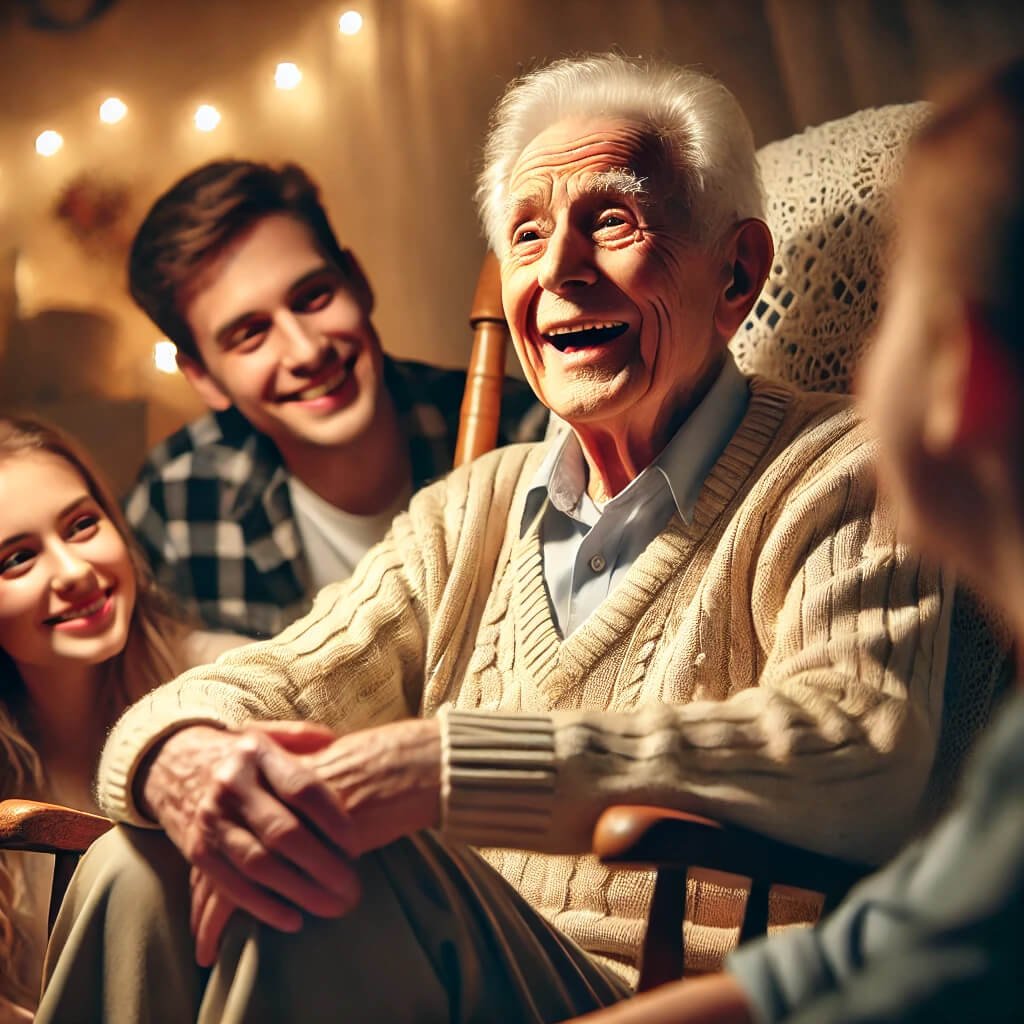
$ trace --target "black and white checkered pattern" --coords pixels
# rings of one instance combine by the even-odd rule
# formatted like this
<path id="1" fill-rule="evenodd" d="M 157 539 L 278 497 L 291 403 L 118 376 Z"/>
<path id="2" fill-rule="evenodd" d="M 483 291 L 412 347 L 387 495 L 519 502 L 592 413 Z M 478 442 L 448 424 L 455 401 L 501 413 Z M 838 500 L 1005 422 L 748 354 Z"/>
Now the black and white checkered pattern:
<path id="1" fill-rule="evenodd" d="M 288 475 L 275 446 L 266 436 L 256 432 L 235 409 L 207 415 L 178 431 L 152 450 L 125 504 L 126 514 L 160 582 L 210 629 L 228 630 L 256 637 L 274 635 L 304 612 L 310 603 L 310 578 L 287 486 Z M 408 436 L 415 489 L 445 474 L 452 466 L 465 373 L 386 359 L 384 375 Z M 543 432 L 545 420 L 530 390 L 519 381 L 508 380 L 503 398 L 500 442 L 537 439 Z"/>

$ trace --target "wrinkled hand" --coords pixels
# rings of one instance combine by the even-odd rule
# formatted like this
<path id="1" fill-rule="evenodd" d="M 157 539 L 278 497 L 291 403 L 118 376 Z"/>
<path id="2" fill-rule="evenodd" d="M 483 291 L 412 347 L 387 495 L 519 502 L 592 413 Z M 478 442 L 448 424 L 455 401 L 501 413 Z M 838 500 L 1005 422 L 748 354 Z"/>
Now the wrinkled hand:
<path id="1" fill-rule="evenodd" d="M 438 826 L 440 818 L 441 772 L 441 742 L 439 722 L 435 719 L 413 718 L 362 730 L 339 737 L 323 748 L 302 757 L 303 762 L 328 784 L 344 815 L 336 833 L 340 847 L 354 858 L 417 831 Z"/>
<path id="2" fill-rule="evenodd" d="M 336 741 L 333 732 L 311 722 L 257 723 L 235 733 L 205 726 L 190 726 L 170 736 L 159 748 L 142 777 L 142 802 L 191 864 L 207 877 L 218 897 L 213 902 L 201 886 L 199 912 L 193 897 L 193 923 L 203 952 L 213 949 L 230 914 L 228 903 L 245 910 L 264 923 L 281 931 L 298 931 L 302 922 L 300 910 L 326 917 L 342 915 L 355 905 L 359 897 L 358 879 L 344 850 L 351 831 L 345 812 L 331 788 L 321 780 L 307 758 Z"/>

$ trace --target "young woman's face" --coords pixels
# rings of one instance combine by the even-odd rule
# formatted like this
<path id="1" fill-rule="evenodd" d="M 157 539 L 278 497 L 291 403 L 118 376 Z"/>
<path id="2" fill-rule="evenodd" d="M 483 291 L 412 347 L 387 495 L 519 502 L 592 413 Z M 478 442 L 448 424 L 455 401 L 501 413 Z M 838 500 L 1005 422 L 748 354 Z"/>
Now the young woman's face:
<path id="1" fill-rule="evenodd" d="M 0 646 L 11 658 L 27 682 L 52 669 L 55 683 L 72 664 L 97 665 L 120 653 L 125 646 L 136 595 L 135 576 L 128 551 L 120 534 L 91 494 L 78 471 L 67 461 L 49 452 L 27 452 L 0 459 Z"/>

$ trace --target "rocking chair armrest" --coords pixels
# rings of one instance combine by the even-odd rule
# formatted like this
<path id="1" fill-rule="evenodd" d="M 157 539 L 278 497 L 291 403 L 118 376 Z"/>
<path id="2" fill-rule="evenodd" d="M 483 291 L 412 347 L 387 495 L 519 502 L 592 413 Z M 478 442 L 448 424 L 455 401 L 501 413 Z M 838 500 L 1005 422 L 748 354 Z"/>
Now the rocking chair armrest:
<path id="1" fill-rule="evenodd" d="M 8 799 L 0 802 L 0 849 L 47 853 L 82 853 L 96 839 L 110 829 L 114 823 L 108 818 L 62 806 L 23 799 Z"/>
<path id="2" fill-rule="evenodd" d="M 690 867 L 749 877 L 751 883 L 739 935 L 740 943 L 767 932 L 770 914 L 770 892 L 774 884 L 824 893 L 824 911 L 832 909 L 854 883 L 874 869 L 800 848 L 736 826 L 729 825 L 698 815 L 659 807 L 619 805 L 608 808 L 597 821 L 592 839 L 592 851 L 604 864 L 657 869 L 644 942 L 638 988 L 644 992 L 684 975 L 683 923 L 687 877 Z"/>
<path id="3" fill-rule="evenodd" d="M 657 807 L 621 805 L 608 808 L 601 816 L 594 830 L 593 851 L 604 863 L 677 868 L 702 867 L 785 885 L 831 894 L 844 893 L 856 882 L 872 871 L 873 867 L 804 849 L 737 826 L 728 825 L 699 815 Z"/>

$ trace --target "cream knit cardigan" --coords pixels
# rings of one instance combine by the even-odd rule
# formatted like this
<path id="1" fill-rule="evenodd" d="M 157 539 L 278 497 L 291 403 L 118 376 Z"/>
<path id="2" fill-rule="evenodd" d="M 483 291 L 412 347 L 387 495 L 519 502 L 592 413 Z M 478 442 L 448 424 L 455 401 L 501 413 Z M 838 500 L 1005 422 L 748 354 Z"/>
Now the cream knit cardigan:
<path id="1" fill-rule="evenodd" d="M 188 722 L 238 726 L 250 718 L 315 719 L 344 732 L 418 713 L 443 716 L 443 832 L 485 848 L 485 856 L 536 908 L 590 951 L 630 978 L 638 953 L 652 883 L 649 873 L 606 869 L 585 853 L 599 811 L 616 802 L 661 803 L 717 816 L 820 851 L 877 861 L 892 853 L 908 833 L 932 763 L 940 723 L 951 586 L 894 539 L 894 514 L 876 493 L 873 446 L 844 398 L 803 393 L 754 377 L 747 414 L 703 485 L 690 525 L 674 517 L 595 613 L 565 641 L 559 637 L 548 604 L 536 521 L 520 533 L 525 494 L 543 455 L 542 446 L 516 446 L 493 452 L 419 493 L 349 580 L 323 589 L 309 614 L 272 640 L 236 649 L 152 692 L 125 714 L 108 741 L 100 766 L 99 799 L 113 817 L 146 825 L 132 801 L 133 773 L 152 743 Z M 708 882 L 691 890 L 689 964 L 710 967 L 720 958 L 742 916 L 737 892 Z M 805 918 L 808 909 L 775 903 L 773 919 Z"/>

